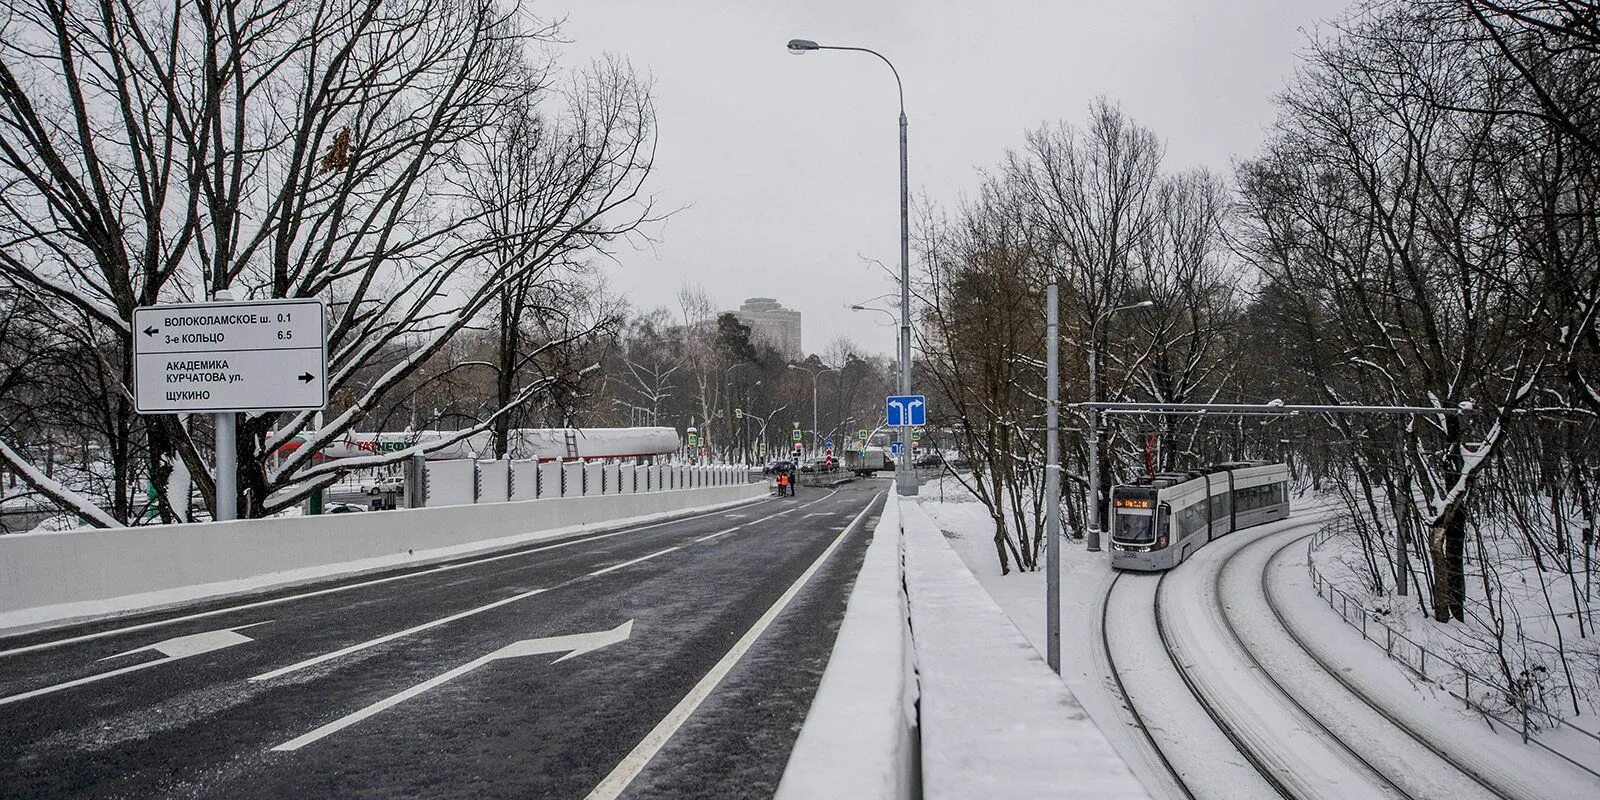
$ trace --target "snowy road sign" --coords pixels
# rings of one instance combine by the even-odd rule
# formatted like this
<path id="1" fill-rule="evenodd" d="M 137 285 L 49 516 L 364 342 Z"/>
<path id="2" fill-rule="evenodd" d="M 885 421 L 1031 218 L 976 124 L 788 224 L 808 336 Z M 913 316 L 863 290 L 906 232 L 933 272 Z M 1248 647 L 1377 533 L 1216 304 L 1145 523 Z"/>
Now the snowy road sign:
<path id="1" fill-rule="evenodd" d="M 886 399 L 886 421 L 888 426 L 895 427 L 906 425 L 920 426 L 925 424 L 926 414 L 926 406 L 925 397 L 920 395 L 909 395 L 907 396 L 891 396 Z"/>
<path id="2" fill-rule="evenodd" d="M 323 302 L 315 299 L 281 299 L 275 300 L 166 305 L 136 308 L 133 315 L 135 407 L 140 414 L 322 409 L 327 403 L 326 317 Z"/>

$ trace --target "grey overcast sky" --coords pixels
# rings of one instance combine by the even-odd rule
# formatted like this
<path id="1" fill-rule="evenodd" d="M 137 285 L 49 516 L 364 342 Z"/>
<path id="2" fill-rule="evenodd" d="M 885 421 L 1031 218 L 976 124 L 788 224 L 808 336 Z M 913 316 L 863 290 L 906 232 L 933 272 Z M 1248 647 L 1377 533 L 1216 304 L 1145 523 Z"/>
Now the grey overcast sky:
<path id="1" fill-rule="evenodd" d="M 651 184 L 662 208 L 682 208 L 656 232 L 659 243 L 644 249 L 624 248 L 610 271 L 613 287 L 640 307 L 675 306 L 674 293 L 686 282 L 699 283 L 718 306 L 731 309 L 748 296 L 770 296 L 803 313 L 805 349 L 816 353 L 842 332 L 871 352 L 893 353 L 894 330 L 887 316 L 849 311 L 845 306 L 896 290 L 895 282 L 868 258 L 895 268 L 898 261 L 897 114 L 893 75 L 869 54 L 823 51 L 795 57 L 784 49 L 790 37 L 878 49 L 894 62 L 906 84 L 911 192 L 951 206 L 1033 126 L 1057 119 L 1080 124 L 1092 99 L 1104 94 L 1166 141 L 1168 170 L 1203 165 L 1226 175 L 1233 159 L 1251 155 L 1275 113 L 1271 99 L 1295 69 L 1309 32 L 1350 5 L 1348 0 L 923 0 L 791 0 L 787 2 L 687 0 L 567 0 L 532 4 L 545 17 L 567 17 L 565 64 L 575 67 L 604 52 L 619 54 L 654 80 L 659 116 L 659 151 Z"/>

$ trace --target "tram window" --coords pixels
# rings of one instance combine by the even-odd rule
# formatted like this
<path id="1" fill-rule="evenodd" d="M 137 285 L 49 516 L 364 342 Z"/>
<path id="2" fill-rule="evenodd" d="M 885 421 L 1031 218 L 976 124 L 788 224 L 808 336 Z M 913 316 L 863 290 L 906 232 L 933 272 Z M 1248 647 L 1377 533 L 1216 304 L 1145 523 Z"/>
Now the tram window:
<path id="1" fill-rule="evenodd" d="M 1153 527 L 1154 515 L 1147 515 L 1128 513 L 1117 513 L 1115 519 L 1114 538 L 1119 541 L 1130 542 L 1152 542 L 1156 539 Z"/>

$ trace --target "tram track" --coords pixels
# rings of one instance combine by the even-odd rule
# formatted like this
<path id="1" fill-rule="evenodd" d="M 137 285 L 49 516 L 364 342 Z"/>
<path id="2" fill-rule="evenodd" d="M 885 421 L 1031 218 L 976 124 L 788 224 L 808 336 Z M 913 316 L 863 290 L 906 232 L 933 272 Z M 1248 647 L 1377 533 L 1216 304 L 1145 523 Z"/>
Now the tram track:
<path id="1" fill-rule="evenodd" d="M 1322 655 L 1290 621 L 1269 578 L 1271 568 L 1288 548 L 1305 541 L 1306 535 L 1291 535 L 1307 522 L 1245 542 L 1206 565 L 1212 574 L 1191 576 L 1210 584 L 1193 586 L 1214 604 L 1215 624 L 1238 652 L 1233 661 L 1261 680 L 1272 699 L 1267 719 L 1284 714 L 1330 757 L 1345 762 L 1348 775 L 1358 776 L 1373 794 L 1416 800 L 1438 796 L 1436 788 L 1411 778 L 1404 763 L 1382 765 L 1383 757 L 1362 753 L 1373 744 L 1352 737 L 1348 724 L 1341 726 L 1326 718 L 1329 711 L 1303 699 L 1271 669 L 1259 651 L 1260 629 L 1248 639 L 1225 598 L 1225 583 L 1235 586 L 1252 578 L 1237 575 L 1243 555 L 1274 546 L 1258 577 L 1261 600 L 1271 611 L 1271 620 L 1317 668 L 1377 715 L 1367 725 L 1392 726 L 1441 762 L 1436 775 L 1460 774 L 1447 780 L 1507 800 L 1533 800 L 1539 796 L 1489 774 L 1389 710 Z M 1351 797 L 1349 778 L 1329 792 L 1297 779 L 1299 774 L 1274 753 L 1273 743 L 1257 741 L 1262 731 L 1246 730 L 1236 710 L 1208 686 L 1201 663 L 1187 656 L 1189 648 L 1173 632 L 1183 617 L 1172 615 L 1172 570 L 1155 576 L 1153 592 L 1137 592 L 1131 587 L 1146 579 L 1119 571 L 1107 585 L 1097 630 L 1115 690 L 1134 727 L 1181 797 L 1193 800 L 1214 796 L 1231 797 L 1238 786 L 1210 786 L 1184 770 L 1195 770 L 1195 755 L 1180 753 L 1191 746 L 1192 737 L 1177 745 L 1166 729 L 1173 720 L 1150 715 L 1159 707 L 1171 714 L 1170 702 L 1151 702 L 1148 689 L 1138 691 L 1141 681 L 1125 679 L 1123 668 L 1140 665 L 1128 655 L 1135 642 L 1115 643 L 1113 628 L 1129 636 L 1127 611 L 1121 612 L 1122 622 L 1114 623 L 1112 609 L 1143 605 L 1153 622 L 1155 637 L 1146 628 L 1139 640 L 1155 639 L 1183 690 L 1166 678 L 1171 691 L 1189 695 L 1227 743 L 1217 740 L 1215 753 L 1236 752 L 1249 768 L 1236 764 L 1236 777 L 1258 778 L 1280 798 Z M 1206 727 L 1193 712 L 1192 731 Z M 1324 696 L 1333 697 L 1339 692 L 1329 684 Z"/>
<path id="2" fill-rule="evenodd" d="M 1156 576 L 1131 576 L 1127 573 L 1118 573 L 1108 587 L 1102 609 L 1099 629 L 1101 644 L 1113 681 L 1133 724 L 1182 796 L 1191 800 L 1206 797 L 1238 797 L 1245 788 L 1233 783 L 1221 791 L 1206 791 L 1188 778 L 1155 733 L 1163 725 L 1143 715 L 1139 700 L 1124 679 L 1116 657 L 1117 647 L 1110 633 L 1112 609 L 1124 607 L 1118 600 L 1118 587 L 1155 578 L 1151 595 L 1140 595 L 1136 604 L 1150 608 L 1151 598 L 1158 597 L 1167 573 Z M 1195 690 L 1191 678 L 1171 650 L 1158 625 L 1159 614 L 1151 614 L 1150 623 L 1157 624 L 1156 639 L 1172 668 L 1171 672 L 1181 681 L 1205 715 L 1223 734 L 1228 743 L 1226 753 L 1219 751 L 1217 755 L 1229 758 L 1236 752 L 1248 765 L 1248 770 L 1239 766 L 1238 778 L 1246 780 L 1256 776 L 1261 782 L 1259 795 L 1294 798 L 1281 781 L 1271 774 L 1242 743 L 1204 696 Z M 1194 750 L 1196 744 L 1188 740 L 1183 749 Z M 1170 713 L 1171 706 L 1163 703 Z"/>
<path id="3" fill-rule="evenodd" d="M 1403 719 L 1372 697 L 1342 670 L 1336 667 L 1310 643 L 1284 612 L 1278 592 L 1273 589 L 1270 579 L 1270 568 L 1286 550 L 1303 542 L 1313 534 L 1292 538 L 1277 547 L 1267 558 L 1259 579 L 1262 596 L 1276 623 L 1309 659 L 1353 696 L 1408 737 L 1493 795 L 1510 800 L 1535 800 L 1536 796 L 1520 790 L 1514 790 L 1491 778 Z M 1253 543 L 1237 551 L 1222 567 L 1223 571 L 1233 559 L 1251 547 L 1266 545 Z M 1229 627 L 1237 639 L 1238 635 L 1230 622 Z M 1255 657 L 1246 646 L 1246 651 L 1254 661 Z M 1217 585 L 1220 591 L 1222 570 Z"/>
<path id="4" fill-rule="evenodd" d="M 1265 536 L 1239 547 L 1219 564 L 1211 584 L 1211 593 L 1223 628 L 1233 642 L 1261 677 L 1276 690 L 1277 694 L 1305 720 L 1309 722 L 1350 759 L 1382 784 L 1409 800 L 1420 800 L 1419 795 L 1402 786 L 1326 724 L 1321 718 L 1302 703 L 1257 656 L 1240 633 L 1223 595 L 1223 587 L 1229 569 L 1234 565 L 1241 554 L 1269 540 L 1271 536 Z M 1261 578 L 1264 592 L 1267 572 L 1263 570 Z M 1278 623 L 1284 624 L 1281 615 Z"/>

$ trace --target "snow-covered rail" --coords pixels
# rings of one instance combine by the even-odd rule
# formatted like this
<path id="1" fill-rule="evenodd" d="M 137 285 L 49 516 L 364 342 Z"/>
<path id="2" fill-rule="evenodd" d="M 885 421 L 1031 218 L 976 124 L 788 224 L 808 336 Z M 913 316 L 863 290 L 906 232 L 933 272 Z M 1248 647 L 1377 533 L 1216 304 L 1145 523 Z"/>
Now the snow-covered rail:
<path id="1" fill-rule="evenodd" d="M 1473 699 L 1471 687 L 1474 681 L 1473 672 L 1443 655 L 1435 653 L 1380 620 L 1371 619 L 1359 601 L 1354 601 L 1356 620 L 1351 619 L 1352 598 L 1328 582 L 1317 568 L 1312 553 L 1318 540 L 1326 534 L 1326 529 L 1282 543 L 1267 559 L 1268 565 L 1279 561 L 1291 547 L 1306 542 L 1306 567 L 1313 587 L 1330 609 L 1366 641 L 1378 645 L 1380 635 L 1367 629 L 1369 625 L 1382 630 L 1381 640 L 1385 656 L 1403 665 L 1415 677 L 1462 702 L 1465 707 L 1501 724 L 1507 731 L 1519 731 L 1524 742 L 1544 750 L 1590 776 L 1600 779 L 1600 772 L 1562 749 L 1547 743 L 1529 728 L 1528 709 L 1524 706 L 1519 720 L 1507 720 L 1497 711 Z M 1327 656 L 1287 619 L 1282 595 L 1270 585 L 1264 570 L 1261 590 L 1274 617 L 1300 648 L 1326 672 L 1404 732 L 1486 788 L 1503 797 L 1532 797 L 1537 795 L 1505 775 L 1486 775 L 1491 771 L 1456 754 L 1456 749 L 1437 741 L 1359 686 L 1346 672 L 1330 662 Z M 1600 745 L 1599 738 L 1556 717 L 1548 718 L 1578 735 L 1578 739 Z M 1415 663 L 1405 657 L 1406 647 L 1418 656 Z"/>

